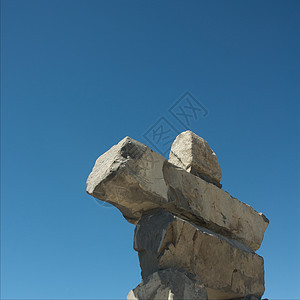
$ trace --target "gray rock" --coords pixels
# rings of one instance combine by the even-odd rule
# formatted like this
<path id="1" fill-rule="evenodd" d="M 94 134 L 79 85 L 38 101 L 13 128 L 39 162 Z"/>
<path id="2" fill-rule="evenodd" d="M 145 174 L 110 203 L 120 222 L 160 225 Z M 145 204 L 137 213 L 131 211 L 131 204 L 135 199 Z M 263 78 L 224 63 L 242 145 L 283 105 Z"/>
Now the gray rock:
<path id="1" fill-rule="evenodd" d="M 228 237 L 238 240 L 255 250 L 260 247 L 268 222 L 267 218 L 262 214 L 257 213 L 252 207 L 232 197 L 228 193 L 212 184 L 170 163 L 159 154 L 154 152 L 148 147 L 130 138 L 128 136 L 98 158 L 92 171 L 87 180 L 87 192 L 94 197 L 112 204 L 118 208 L 129 222 L 136 224 L 144 212 L 158 208 L 162 208 L 171 212 L 176 215 Z"/>
<path id="2" fill-rule="evenodd" d="M 169 268 L 171 269 L 161 270 L 152 274 L 146 278 L 143 282 L 134 289 L 130 291 L 127 297 L 127 300 L 179 300 L 183 299 L 196 300 L 207 300 L 207 294 L 205 289 L 203 285 L 198 278 L 194 275 L 175 268 Z"/>
<path id="3" fill-rule="evenodd" d="M 169 162 L 184 169 L 189 172 L 199 177 L 220 187 L 221 187 L 220 181 L 222 177 L 222 173 L 216 155 L 205 140 L 194 133 L 188 130 L 178 135 L 172 145 L 169 157 Z"/>
<path id="4" fill-rule="evenodd" d="M 144 215 L 136 227 L 134 241 L 134 248 L 139 254 L 140 263 L 142 271 L 142 277 L 146 278 L 151 274 L 159 270 L 175 267 L 184 269 L 187 272 L 192 273 L 199 277 L 203 283 L 208 293 L 208 299 L 224 299 L 241 298 L 250 295 L 260 298 L 264 292 L 264 263 L 263 258 L 253 252 L 251 249 L 240 243 L 218 235 L 202 227 L 194 225 L 167 212 L 162 210 L 156 210 L 152 212 Z"/>

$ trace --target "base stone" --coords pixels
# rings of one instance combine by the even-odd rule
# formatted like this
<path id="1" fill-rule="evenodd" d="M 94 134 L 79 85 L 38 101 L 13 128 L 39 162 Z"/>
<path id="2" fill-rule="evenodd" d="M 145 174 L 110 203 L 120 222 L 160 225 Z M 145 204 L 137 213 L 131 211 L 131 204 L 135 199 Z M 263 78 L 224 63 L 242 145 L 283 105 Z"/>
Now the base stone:
<path id="1" fill-rule="evenodd" d="M 130 291 L 127 297 L 127 300 L 179 300 L 185 299 L 194 300 L 207 300 L 207 294 L 204 286 L 196 276 L 179 269 L 171 268 L 170 269 L 162 270 L 156 272 L 147 277 L 143 282 L 134 289 Z"/>
<path id="2" fill-rule="evenodd" d="M 171 268 L 182 268 L 187 272 L 192 273 L 199 277 L 203 283 L 208 293 L 208 299 L 229 299 L 242 298 L 251 295 L 260 298 L 264 292 L 264 263 L 263 258 L 256 254 L 249 248 L 239 242 L 214 233 L 202 227 L 190 223 L 163 210 L 159 210 L 144 215 L 138 224 L 135 231 L 134 244 L 135 250 L 139 252 L 140 265 L 142 270 L 142 277 L 146 278 L 159 270 Z"/>

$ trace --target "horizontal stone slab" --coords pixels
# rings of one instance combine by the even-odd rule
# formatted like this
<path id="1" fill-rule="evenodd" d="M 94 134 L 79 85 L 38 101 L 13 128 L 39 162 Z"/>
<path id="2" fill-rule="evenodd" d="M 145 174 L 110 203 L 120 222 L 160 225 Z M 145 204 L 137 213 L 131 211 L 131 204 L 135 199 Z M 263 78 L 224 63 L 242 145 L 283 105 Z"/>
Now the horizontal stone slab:
<path id="1" fill-rule="evenodd" d="M 232 197 L 228 193 L 214 185 L 170 163 L 163 157 L 146 146 L 128 137 L 127 137 L 98 158 L 92 171 L 87 180 L 87 193 L 99 199 L 110 203 L 117 207 L 128 221 L 134 224 L 138 222 L 144 212 L 157 208 L 163 208 L 181 217 L 221 234 L 239 240 L 256 251 L 260 246 L 269 220 L 262 214 L 257 213 L 252 207 Z"/>
<path id="2" fill-rule="evenodd" d="M 263 258 L 256 254 L 239 242 L 232 240 L 216 234 L 202 227 L 194 225 L 167 212 L 161 210 L 150 213 L 144 215 L 136 226 L 134 241 L 134 249 L 139 252 L 139 256 L 142 273 L 142 277 L 146 278 L 158 270 L 168 269 L 174 267 L 181 268 L 190 273 L 194 274 L 200 278 L 204 285 L 208 294 L 208 299 L 233 299 L 253 296 L 260 299 L 264 292 L 264 263 Z"/>
<path id="3" fill-rule="evenodd" d="M 180 300 L 184 299 L 195 300 L 207 300 L 207 293 L 204 286 L 198 278 L 194 275 L 178 269 L 170 268 L 171 269 L 161 270 L 156 272 L 147 277 L 143 282 L 134 289 L 130 291 L 127 297 L 127 300 L 144 300 L 148 299 L 155 300 Z"/>
<path id="4" fill-rule="evenodd" d="M 172 145 L 169 157 L 169 162 L 184 169 L 188 172 L 200 177 L 205 180 L 214 184 L 221 188 L 220 181 L 222 177 L 222 173 L 216 155 L 205 140 L 189 130 L 178 135 Z"/>

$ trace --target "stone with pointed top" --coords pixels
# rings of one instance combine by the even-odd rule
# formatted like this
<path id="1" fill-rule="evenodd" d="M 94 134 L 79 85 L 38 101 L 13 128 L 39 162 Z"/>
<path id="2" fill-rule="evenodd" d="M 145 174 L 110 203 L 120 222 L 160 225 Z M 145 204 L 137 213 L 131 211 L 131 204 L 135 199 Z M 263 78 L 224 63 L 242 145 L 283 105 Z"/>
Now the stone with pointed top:
<path id="1" fill-rule="evenodd" d="M 200 177 L 205 180 L 216 185 L 216 186 L 221 187 L 220 181 L 222 177 L 222 173 L 216 155 L 205 140 L 194 133 L 188 130 L 178 135 L 172 145 L 169 157 L 169 162 L 184 169 L 188 172 Z"/>

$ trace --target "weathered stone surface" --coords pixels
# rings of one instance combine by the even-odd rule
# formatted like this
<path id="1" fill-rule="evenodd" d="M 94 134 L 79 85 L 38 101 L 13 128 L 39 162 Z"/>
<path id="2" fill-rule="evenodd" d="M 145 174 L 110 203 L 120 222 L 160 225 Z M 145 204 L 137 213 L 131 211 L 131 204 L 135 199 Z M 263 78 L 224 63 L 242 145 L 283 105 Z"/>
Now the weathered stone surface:
<path id="1" fill-rule="evenodd" d="M 184 299 L 195 300 L 207 300 L 207 294 L 205 289 L 203 285 L 198 278 L 194 275 L 183 271 L 178 269 L 170 268 L 171 269 L 161 270 L 152 274 L 146 278 L 143 282 L 134 289 L 130 291 L 127 297 L 127 300 L 180 300 Z"/>
<path id="2" fill-rule="evenodd" d="M 265 231 L 268 225 L 268 221 L 264 215 L 258 213 L 250 206 L 230 196 L 227 192 L 172 164 L 159 154 L 154 152 L 148 147 L 130 138 L 126 137 L 97 159 L 94 167 L 87 181 L 87 192 L 98 199 L 109 202 L 118 208 L 129 222 L 136 224 L 144 212 L 157 208 L 163 208 L 181 217 L 221 234 L 238 240 L 255 250 L 259 249 Z"/>
<path id="3" fill-rule="evenodd" d="M 156 210 L 151 213 L 146 214 L 142 217 L 135 230 L 134 248 L 139 252 L 140 263 L 142 271 L 142 277 L 146 278 L 151 274 L 159 270 L 175 267 L 184 269 L 187 272 L 193 273 L 201 279 L 208 293 L 208 299 L 229 299 L 246 297 L 250 295 L 260 298 L 264 292 L 264 267 L 263 258 L 256 254 L 239 242 L 218 235 L 202 227 L 194 225 L 175 216 L 163 210 Z"/>
<path id="4" fill-rule="evenodd" d="M 222 173 L 216 155 L 205 140 L 194 133 L 188 130 L 178 135 L 172 145 L 169 157 L 169 162 L 184 169 L 188 172 L 200 177 L 205 180 L 214 184 L 221 188 L 220 181 L 222 177 Z"/>

